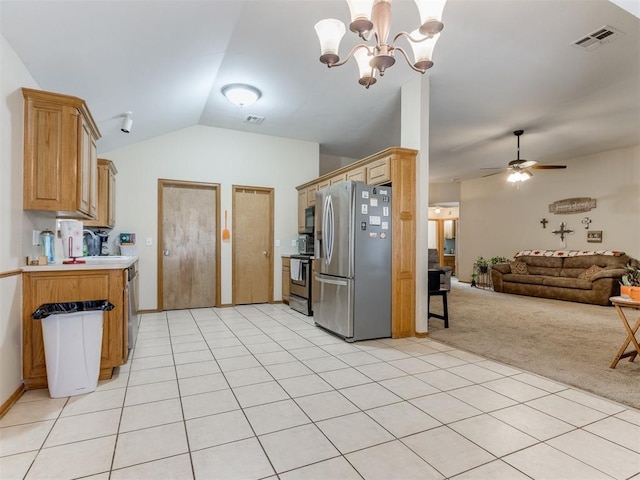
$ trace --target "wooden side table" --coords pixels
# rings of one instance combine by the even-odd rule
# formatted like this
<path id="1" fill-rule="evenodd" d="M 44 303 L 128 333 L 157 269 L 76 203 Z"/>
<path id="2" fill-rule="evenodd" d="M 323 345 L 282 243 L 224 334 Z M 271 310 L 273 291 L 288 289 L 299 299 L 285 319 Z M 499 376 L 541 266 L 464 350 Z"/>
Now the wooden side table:
<path id="1" fill-rule="evenodd" d="M 630 357 L 629 361 L 633 362 L 637 355 L 640 354 L 640 346 L 635 336 L 640 326 L 640 315 L 632 328 L 623 310 L 625 308 L 636 310 L 640 310 L 640 301 L 636 301 L 622 296 L 616 296 L 609 299 L 614 306 L 620 318 L 627 333 L 627 337 L 610 366 L 613 369 L 622 358 Z M 629 344 L 633 342 L 634 350 L 626 351 Z"/>

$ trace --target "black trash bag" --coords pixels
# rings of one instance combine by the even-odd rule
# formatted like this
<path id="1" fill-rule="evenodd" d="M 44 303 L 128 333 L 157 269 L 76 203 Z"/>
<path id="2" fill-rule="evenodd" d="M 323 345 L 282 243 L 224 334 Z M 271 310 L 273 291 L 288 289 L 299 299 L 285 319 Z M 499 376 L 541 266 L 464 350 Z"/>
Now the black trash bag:
<path id="1" fill-rule="evenodd" d="M 116 307 L 106 300 L 93 300 L 91 301 L 65 302 L 59 303 L 49 303 L 41 305 L 32 315 L 32 318 L 38 320 L 48 317 L 50 315 L 63 314 L 67 314 L 85 311 L 95 311 L 99 310 L 104 311 L 109 311 Z"/>

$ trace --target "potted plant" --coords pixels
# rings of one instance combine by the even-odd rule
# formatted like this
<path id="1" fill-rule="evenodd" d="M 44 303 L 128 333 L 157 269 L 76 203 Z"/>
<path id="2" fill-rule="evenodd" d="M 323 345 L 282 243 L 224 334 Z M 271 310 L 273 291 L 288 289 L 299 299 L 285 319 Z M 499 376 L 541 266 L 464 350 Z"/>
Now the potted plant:
<path id="1" fill-rule="evenodd" d="M 489 262 L 491 266 L 501 263 L 509 263 L 510 260 L 508 258 L 501 256 L 494 256 L 489 259 Z"/>
<path id="2" fill-rule="evenodd" d="M 482 256 L 478 256 L 474 263 L 474 267 L 477 269 L 480 274 L 484 274 L 488 273 L 489 269 L 489 261 L 485 259 Z"/>
<path id="3" fill-rule="evenodd" d="M 471 282 L 470 286 L 472 287 L 476 287 L 477 286 L 476 281 L 477 276 L 478 278 L 478 274 L 474 272 L 474 273 L 471 274 Z"/>
<path id="4" fill-rule="evenodd" d="M 621 295 L 625 297 L 630 298 L 633 300 L 640 301 L 640 263 L 636 260 L 631 260 L 625 267 L 625 273 L 621 278 Z"/>

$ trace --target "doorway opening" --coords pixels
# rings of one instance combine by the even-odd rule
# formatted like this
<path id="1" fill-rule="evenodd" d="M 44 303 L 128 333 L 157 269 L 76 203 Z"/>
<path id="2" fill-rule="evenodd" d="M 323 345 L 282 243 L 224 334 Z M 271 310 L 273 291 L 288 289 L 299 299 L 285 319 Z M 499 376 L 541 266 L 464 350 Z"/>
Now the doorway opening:
<path id="1" fill-rule="evenodd" d="M 428 248 L 433 248 L 438 250 L 440 265 L 452 267 L 452 275 L 457 276 L 457 263 L 458 247 L 457 234 L 459 227 L 459 204 L 455 202 L 433 205 L 429 207 L 428 232 Z"/>

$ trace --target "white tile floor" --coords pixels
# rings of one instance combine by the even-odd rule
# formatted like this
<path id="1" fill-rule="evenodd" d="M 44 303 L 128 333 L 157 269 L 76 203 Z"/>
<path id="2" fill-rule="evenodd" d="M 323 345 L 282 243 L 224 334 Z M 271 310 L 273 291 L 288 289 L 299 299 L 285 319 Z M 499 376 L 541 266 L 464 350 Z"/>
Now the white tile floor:
<path id="1" fill-rule="evenodd" d="M 28 391 L 0 421 L 0 478 L 183 479 L 410 479 L 640 479 L 640 412 L 525 372 L 425 339 L 387 339 L 349 344 L 314 326 L 313 321 L 282 305 L 260 305 L 221 309 L 203 309 L 143 315 L 133 358 L 111 380 L 102 382 L 95 393 L 62 399 L 50 399 L 46 390 Z"/>

